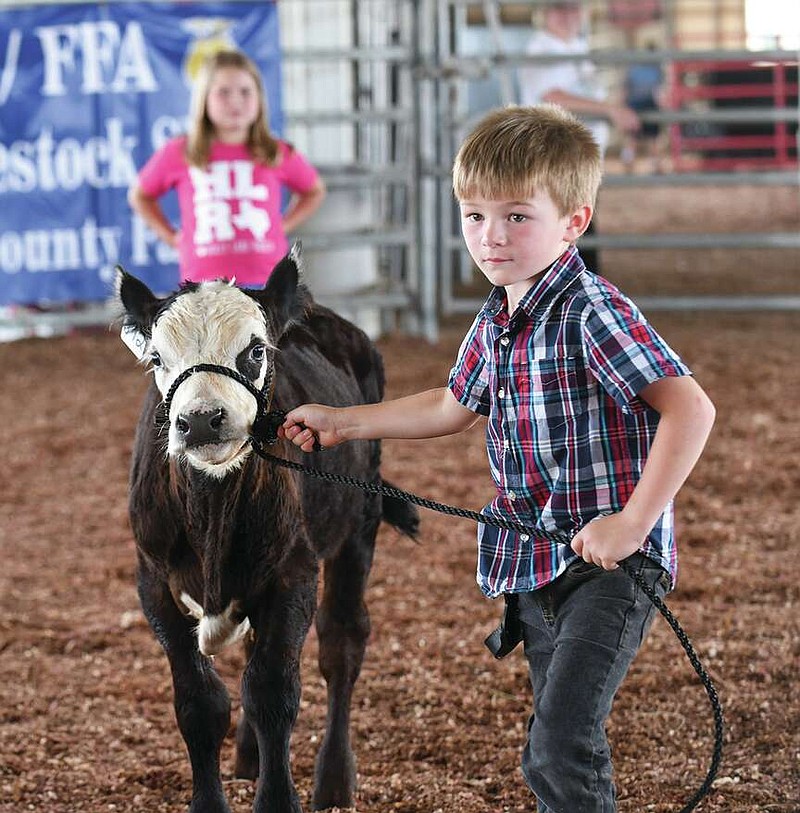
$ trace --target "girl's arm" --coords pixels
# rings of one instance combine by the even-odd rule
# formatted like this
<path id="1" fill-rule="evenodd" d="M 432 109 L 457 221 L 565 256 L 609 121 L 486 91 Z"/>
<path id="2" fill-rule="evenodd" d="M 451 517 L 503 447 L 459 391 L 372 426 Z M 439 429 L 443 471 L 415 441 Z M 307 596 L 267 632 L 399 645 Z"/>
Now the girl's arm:
<path id="1" fill-rule="evenodd" d="M 638 550 L 670 500 L 674 497 L 692 470 L 704 447 L 715 418 L 715 409 L 708 397 L 691 376 L 663 378 L 645 387 L 639 395 L 660 413 L 660 419 L 650 452 L 640 479 L 623 510 L 616 514 L 601 517 L 584 526 L 572 540 L 572 549 L 586 560 L 612 570 L 617 563 Z"/>
<path id="2" fill-rule="evenodd" d="M 173 227 L 164 214 L 157 199 L 146 195 L 137 183 L 128 190 L 128 201 L 133 210 L 140 215 L 147 224 L 163 242 L 177 249 L 180 238 L 180 232 Z"/>
<path id="3" fill-rule="evenodd" d="M 417 439 L 435 437 L 458 433 L 472 426 L 481 417 L 459 403 L 448 388 L 437 388 L 399 399 L 373 404 L 336 408 L 313 404 L 302 405 L 289 412 L 281 429 L 282 435 L 307 452 L 312 451 L 316 439 L 323 447 L 330 447 L 347 440 L 389 438 Z"/>
<path id="4" fill-rule="evenodd" d="M 311 216 L 320 206 L 326 195 L 326 188 L 322 179 L 318 178 L 316 185 L 307 192 L 294 194 L 283 217 L 283 230 L 288 233 L 294 230 Z"/>
<path id="5" fill-rule="evenodd" d="M 636 112 L 626 105 L 617 104 L 612 101 L 597 100 L 590 97 L 580 96 L 561 89 L 553 89 L 543 96 L 544 100 L 550 103 L 558 104 L 579 115 L 594 116 L 607 119 L 615 127 L 624 132 L 637 132 L 641 127 L 641 123 Z"/>

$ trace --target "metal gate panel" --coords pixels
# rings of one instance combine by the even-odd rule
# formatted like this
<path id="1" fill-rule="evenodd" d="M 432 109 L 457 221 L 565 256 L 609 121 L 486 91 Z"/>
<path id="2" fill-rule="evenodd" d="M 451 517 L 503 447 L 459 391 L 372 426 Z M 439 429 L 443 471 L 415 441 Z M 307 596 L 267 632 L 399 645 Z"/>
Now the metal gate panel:
<path id="1" fill-rule="evenodd" d="M 422 206 L 431 212 L 440 233 L 434 248 L 426 243 L 423 265 L 437 268 L 439 313 L 444 315 L 474 311 L 482 301 L 458 290 L 481 276 L 464 249 L 450 183 L 451 162 L 464 136 L 489 107 L 508 102 L 508 75 L 520 66 L 564 60 L 564 56 L 542 57 L 527 56 L 505 22 L 528 20 L 542 0 L 503 2 L 499 0 L 442 0 L 429 10 L 431 27 L 436 30 L 435 53 L 424 53 L 420 80 L 433 86 L 431 107 L 425 110 L 423 126 L 435 133 L 436 159 L 424 167 L 436 191 L 425 185 Z M 678 59 L 701 63 L 762 60 L 797 67 L 797 53 L 774 48 L 753 52 L 727 35 L 736 28 L 734 6 L 726 0 L 706 0 L 701 11 L 708 15 L 722 15 L 725 25 L 711 26 L 704 39 L 685 44 L 694 50 L 679 47 L 686 5 L 680 0 L 664 0 L 659 22 L 666 44 L 653 50 L 637 49 L 599 33 L 596 39 L 606 47 L 591 52 L 591 59 L 609 74 L 632 63 L 657 62 L 668 66 Z M 766 248 L 787 250 L 795 258 L 800 245 L 800 229 L 788 232 L 769 233 L 753 231 L 707 235 L 674 233 L 634 234 L 599 234 L 580 239 L 582 245 L 611 249 L 643 249 Z M 602 189 L 626 186 L 684 186 L 698 190 L 709 184 L 721 186 L 744 183 L 760 186 L 788 186 L 800 189 L 800 169 L 797 165 L 795 136 L 794 162 L 762 167 L 755 171 L 692 171 L 659 175 L 607 175 Z M 788 104 L 755 110 L 744 105 L 715 109 L 710 106 L 674 106 L 644 115 L 641 119 L 672 127 L 712 127 L 734 122 L 773 122 L 782 127 L 794 125 L 795 132 L 800 115 L 796 95 Z M 648 308 L 722 308 L 783 309 L 794 306 L 800 299 L 787 292 L 786 296 L 647 297 Z M 475 104 L 476 90 L 494 82 L 495 97 L 483 108 Z M 475 47 L 475 37 L 465 37 L 469 22 L 483 18 L 482 47 Z M 607 3 L 587 2 L 595 18 L 608 14 Z"/>

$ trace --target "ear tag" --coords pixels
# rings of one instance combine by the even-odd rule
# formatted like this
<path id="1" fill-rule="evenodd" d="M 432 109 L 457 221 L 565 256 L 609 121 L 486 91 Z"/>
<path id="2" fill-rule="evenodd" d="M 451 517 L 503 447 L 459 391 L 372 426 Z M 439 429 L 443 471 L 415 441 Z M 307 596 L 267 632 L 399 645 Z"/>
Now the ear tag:
<path id="1" fill-rule="evenodd" d="M 136 357 L 140 361 L 145 357 L 148 341 L 147 337 L 138 329 L 132 325 L 123 325 L 120 336 L 122 340 Z"/>

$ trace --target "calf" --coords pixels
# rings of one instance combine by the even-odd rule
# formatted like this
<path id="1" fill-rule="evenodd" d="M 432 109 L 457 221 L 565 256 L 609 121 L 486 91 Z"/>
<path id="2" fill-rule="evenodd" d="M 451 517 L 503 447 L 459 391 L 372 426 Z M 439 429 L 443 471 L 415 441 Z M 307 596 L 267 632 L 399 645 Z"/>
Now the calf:
<path id="1" fill-rule="evenodd" d="M 193 774 L 191 813 L 229 813 L 220 778 L 219 753 L 230 722 L 230 700 L 209 656 L 243 639 L 247 658 L 241 686 L 242 714 L 236 731 L 236 776 L 258 779 L 253 811 L 278 813 L 302 811 L 289 768 L 289 740 L 300 702 L 300 653 L 314 614 L 319 638 L 319 664 L 329 692 L 326 732 L 316 760 L 314 809 L 354 805 L 355 769 L 349 734 L 351 699 L 371 627 L 364 597 L 379 522 L 384 519 L 413 537 L 419 518 L 409 504 L 325 483 L 274 466 L 253 454 L 249 440 L 259 409 L 250 387 L 272 394 L 273 408 L 285 410 L 308 400 L 337 405 L 376 402 L 383 397 L 382 363 L 375 348 L 361 330 L 314 302 L 298 278 L 298 260 L 293 252 L 278 265 L 263 290 L 243 290 L 225 281 L 188 284 L 166 298 L 157 298 L 143 283 L 118 268 L 117 292 L 123 311 L 123 335 L 154 374 L 136 432 L 130 481 L 130 518 L 137 545 L 139 594 L 143 610 L 171 665 L 177 721 L 188 750 Z M 380 483 L 378 441 L 345 444 L 312 456 L 324 455 L 324 467 Z M 223 365 L 243 378 L 205 371 L 178 376 L 198 364 Z M 291 444 L 281 441 L 278 452 L 289 459 L 303 456 Z M 324 588 L 317 612 L 318 561 L 324 562 Z"/>

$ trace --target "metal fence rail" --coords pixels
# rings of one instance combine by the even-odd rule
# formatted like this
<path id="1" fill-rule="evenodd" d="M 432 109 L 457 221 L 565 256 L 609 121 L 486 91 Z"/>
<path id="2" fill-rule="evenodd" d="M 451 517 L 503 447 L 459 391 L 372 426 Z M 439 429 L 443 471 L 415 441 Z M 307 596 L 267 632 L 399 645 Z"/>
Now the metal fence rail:
<path id="1" fill-rule="evenodd" d="M 565 60 L 565 56 L 535 57 L 503 47 L 501 0 L 293 0 L 277 4 L 282 14 L 311 14 L 327 2 L 346 14 L 351 35 L 346 45 L 321 45 L 322 39 L 284 43 L 286 98 L 294 97 L 300 70 L 311 85 L 328 70 L 340 70 L 352 91 L 350 104 L 339 107 L 290 104 L 285 111 L 289 134 L 312 137 L 338 128 L 347 132 L 352 154 L 332 160 L 310 153 L 331 191 L 362 195 L 371 215 L 369 225 L 352 223 L 300 235 L 310 253 L 345 251 L 360 247 L 374 248 L 377 273 L 374 283 L 340 296 L 328 293 L 317 298 L 342 310 L 377 309 L 384 330 L 403 329 L 435 340 L 440 316 L 474 309 L 479 303 L 455 293 L 471 264 L 463 249 L 454 212 L 449 172 L 456 149 L 469 126 L 486 111 L 471 109 L 466 101 L 471 86 L 495 79 L 505 100 L 512 94 L 511 73 L 521 66 Z M 709 234 L 603 234 L 582 238 L 583 245 L 612 249 L 776 249 L 796 253 L 800 245 L 800 224 L 796 231 L 768 233 L 755 230 Z M 641 63 L 701 65 L 724 61 L 797 63 L 799 53 L 774 48 L 756 52 L 742 48 L 663 48 L 644 50 L 626 47 L 594 49 L 588 57 L 607 71 Z M 793 129 L 800 120 L 798 103 L 752 109 L 742 98 L 721 109 L 696 98 L 690 106 L 648 112 L 642 119 L 668 127 L 711 127 L 770 123 Z M 752 186 L 800 188 L 800 168 L 774 167 L 746 173 L 729 169 L 720 172 L 692 171 L 649 175 L 606 174 L 603 188 L 733 186 L 745 183 Z M 0 314 L 0 334 L 17 329 L 24 334 L 60 332 L 70 327 L 106 323 L 110 313 L 106 306 L 87 306 L 55 314 L 10 309 Z M 783 297 L 640 297 L 651 308 L 796 308 L 800 299 L 789 292 Z M 486 50 L 477 55 L 462 52 L 468 11 L 479 9 L 487 22 Z M 666 32 L 674 31 L 675 0 L 664 0 Z M 46 5 L 49 0 L 31 0 L 13 5 Z M 531 10 L 540 1 L 527 0 Z"/>
<path id="2" fill-rule="evenodd" d="M 437 35 L 434 50 L 425 54 L 418 72 L 435 90 L 436 111 L 433 117 L 436 151 L 425 169 L 438 187 L 422 204 L 441 229 L 434 256 L 427 256 L 422 265 L 436 265 L 439 273 L 439 305 L 443 314 L 469 312 L 480 306 L 480 302 L 457 291 L 470 290 L 473 266 L 461 239 L 450 184 L 450 167 L 460 141 L 489 108 L 477 108 L 470 100 L 470 91 L 493 78 L 498 86 L 496 103 L 502 103 L 509 73 L 523 66 L 587 59 L 608 70 L 635 64 L 655 63 L 670 66 L 679 61 L 696 66 L 757 61 L 797 66 L 798 52 L 777 48 L 755 51 L 739 48 L 605 48 L 578 55 L 534 56 L 503 46 L 498 8 L 505 5 L 497 0 L 442 0 L 434 18 Z M 599 234 L 581 237 L 581 245 L 607 249 L 668 249 L 672 250 L 723 249 L 775 249 L 789 251 L 797 263 L 800 235 L 800 223 L 795 231 L 765 232 L 754 230 L 720 233 L 661 233 Z M 744 97 L 726 101 L 725 108 L 714 108 L 706 101 L 694 99 L 686 106 L 675 105 L 641 115 L 643 121 L 658 123 L 666 128 L 717 128 L 732 125 L 774 125 L 781 128 L 796 127 L 800 117 L 796 86 L 790 83 L 781 90 L 785 104 L 753 108 Z M 657 174 L 605 174 L 603 188 L 692 187 L 747 185 L 766 187 L 788 186 L 800 189 L 800 171 L 794 150 L 794 161 L 786 164 L 786 143 L 782 146 L 783 165 L 744 171 L 728 166 L 721 172 L 697 170 Z M 639 297 L 649 308 L 710 309 L 792 309 L 800 306 L 800 298 L 789 291 L 783 296 L 745 296 Z M 468 13 L 481 9 L 486 29 L 483 38 L 484 48 L 478 53 L 464 53 L 464 32 L 468 30 Z M 674 39 L 676 3 L 668 0 L 663 4 L 667 34 Z M 528 0 L 532 10 L 539 0 Z M 491 4 L 496 8 L 490 12 L 485 7 Z"/>

